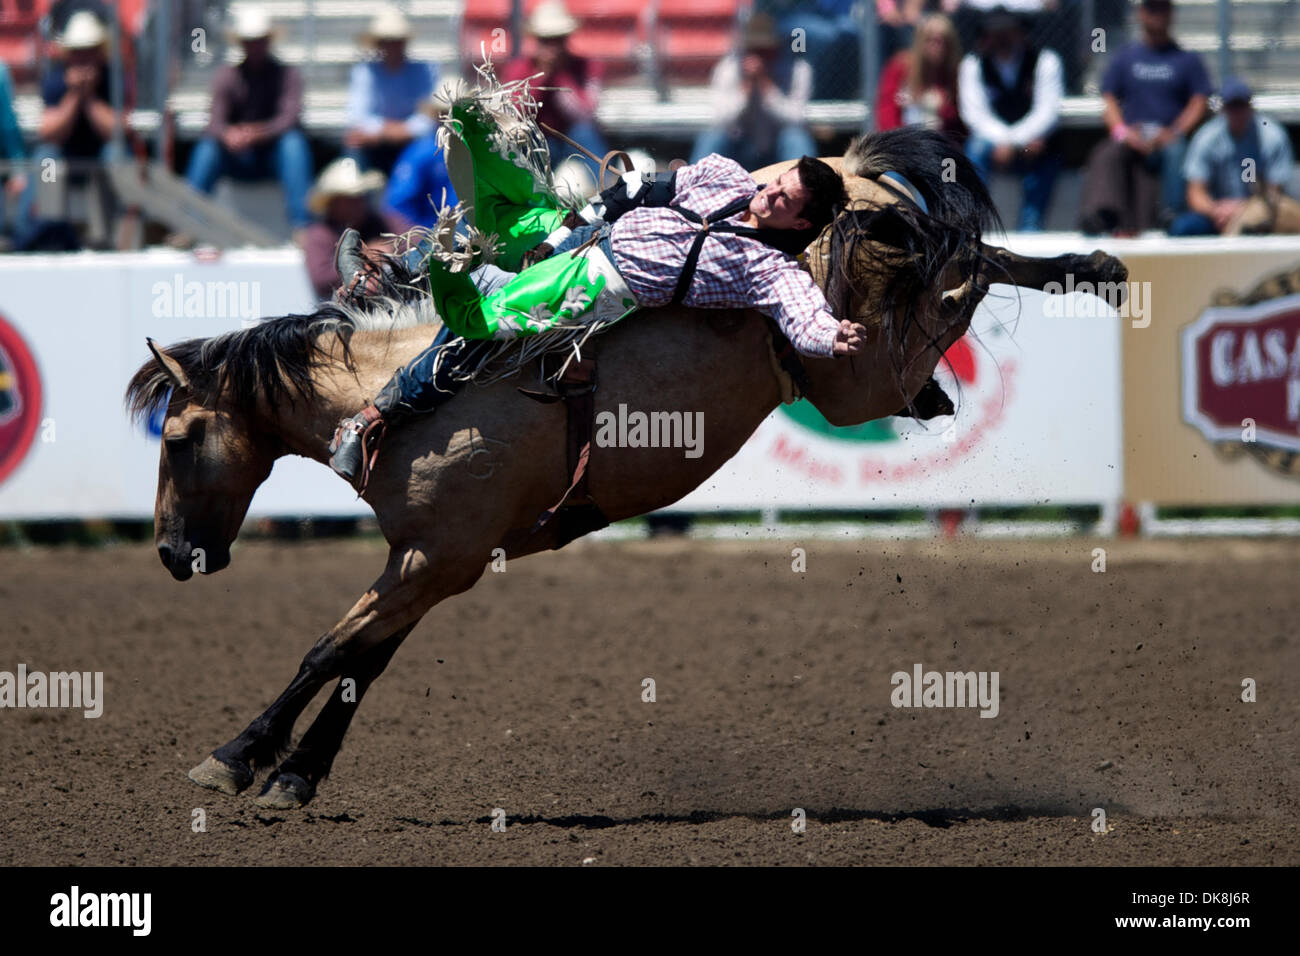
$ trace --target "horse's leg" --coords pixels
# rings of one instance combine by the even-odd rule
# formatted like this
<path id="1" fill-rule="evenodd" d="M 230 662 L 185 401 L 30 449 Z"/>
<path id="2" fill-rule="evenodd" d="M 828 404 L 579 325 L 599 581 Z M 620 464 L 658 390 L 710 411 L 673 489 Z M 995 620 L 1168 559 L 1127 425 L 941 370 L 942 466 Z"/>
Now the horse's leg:
<path id="1" fill-rule="evenodd" d="M 1047 258 L 1021 256 L 1001 247 L 982 245 L 982 252 L 991 262 L 987 273 L 989 280 L 1045 291 L 1062 291 L 1058 288 L 1050 290 L 1046 287 L 1054 285 L 1064 287 L 1067 276 L 1073 276 L 1075 284 L 1086 281 L 1096 286 L 1106 282 L 1122 296 L 1126 293 L 1127 268 L 1119 259 L 1100 250 L 1087 254 L 1068 254 Z M 1120 304 L 1124 299 L 1117 299 L 1114 304 Z M 1103 289 L 1096 293 L 1103 296 Z"/>
<path id="2" fill-rule="evenodd" d="M 426 548 L 392 549 L 384 573 L 339 623 L 318 641 L 304 658 L 296 676 L 270 707 L 241 733 L 189 772 L 191 779 L 200 785 L 234 795 L 252 783 L 255 769 L 270 766 L 286 748 L 295 721 L 320 689 L 359 659 L 362 654 L 417 621 L 439 600 L 468 588 L 482 573 L 487 560 L 440 554 L 436 564 L 430 561 Z"/>
<path id="3" fill-rule="evenodd" d="M 304 735 L 291 755 L 282 762 L 271 775 L 255 803 L 264 807 L 282 809 L 301 807 L 311 800 L 319 783 L 329 772 L 361 699 L 372 682 L 382 673 L 401 644 L 415 626 L 412 622 L 378 645 L 363 653 L 353 666 L 346 669 L 326 704 Z M 344 686 L 350 678 L 355 685 Z"/>

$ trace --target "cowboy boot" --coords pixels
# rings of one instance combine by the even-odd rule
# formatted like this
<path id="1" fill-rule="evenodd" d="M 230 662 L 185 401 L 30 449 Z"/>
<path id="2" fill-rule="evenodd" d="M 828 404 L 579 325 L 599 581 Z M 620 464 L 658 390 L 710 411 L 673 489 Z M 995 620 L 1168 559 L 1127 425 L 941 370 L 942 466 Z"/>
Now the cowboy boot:
<path id="1" fill-rule="evenodd" d="M 339 239 L 335 255 L 335 267 L 341 279 L 337 297 L 341 300 L 347 299 L 364 276 L 365 260 L 363 254 L 363 243 L 359 232 L 352 228 L 347 228 Z"/>
<path id="2" fill-rule="evenodd" d="M 457 394 L 464 383 L 455 374 L 461 362 L 469 353 L 470 343 L 453 341 L 452 330 L 443 325 L 429 347 L 388 381 L 371 404 L 353 416 L 340 421 L 329 447 L 331 468 L 350 482 L 359 494 L 364 493 L 383 438 L 388 426 L 416 414 L 431 412 Z"/>

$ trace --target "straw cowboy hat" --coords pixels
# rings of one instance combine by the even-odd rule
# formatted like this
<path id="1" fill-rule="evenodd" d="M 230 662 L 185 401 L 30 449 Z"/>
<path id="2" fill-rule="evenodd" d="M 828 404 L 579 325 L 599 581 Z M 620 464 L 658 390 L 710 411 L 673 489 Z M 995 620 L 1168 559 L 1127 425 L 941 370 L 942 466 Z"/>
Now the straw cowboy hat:
<path id="1" fill-rule="evenodd" d="M 383 41 L 409 40 L 414 33 L 410 22 L 400 10 L 393 6 L 386 4 L 379 9 L 360 38 L 362 44 L 373 45 Z"/>
<path id="2" fill-rule="evenodd" d="M 536 8 L 527 21 L 526 31 L 533 36 L 541 39 L 565 37 L 576 31 L 580 23 L 569 14 L 561 0 L 547 0 Z"/>
<path id="3" fill-rule="evenodd" d="M 236 11 L 232 27 L 229 31 L 230 38 L 236 41 L 249 41 L 273 37 L 274 30 L 270 16 L 263 7 L 253 6 L 240 6 Z"/>
<path id="4" fill-rule="evenodd" d="M 102 45 L 109 39 L 105 28 L 91 11 L 83 10 L 75 13 L 69 18 L 64 31 L 59 40 L 59 45 L 66 50 L 75 50 L 92 49 Z"/>
<path id="5" fill-rule="evenodd" d="M 322 172 L 316 182 L 308 201 L 309 208 L 317 215 L 324 215 L 329 202 L 334 196 L 364 196 L 383 187 L 386 177 L 375 169 L 362 173 L 354 159 L 343 157 L 329 164 Z"/>

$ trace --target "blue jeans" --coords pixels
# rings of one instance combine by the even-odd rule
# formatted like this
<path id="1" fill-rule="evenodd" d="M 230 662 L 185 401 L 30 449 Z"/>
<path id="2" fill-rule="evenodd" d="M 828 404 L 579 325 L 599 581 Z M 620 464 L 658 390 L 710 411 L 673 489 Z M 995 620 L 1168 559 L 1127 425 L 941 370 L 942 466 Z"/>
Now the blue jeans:
<path id="1" fill-rule="evenodd" d="M 1186 211 L 1178 215 L 1169 227 L 1168 234 L 1173 237 L 1179 237 L 1217 235 L 1218 231 L 1210 218 L 1202 214 L 1190 211 Z"/>
<path id="2" fill-rule="evenodd" d="M 1161 186 L 1161 202 L 1165 210 L 1176 216 L 1185 210 L 1185 199 L 1186 183 L 1182 175 L 1183 166 L 1187 147 L 1186 140 L 1181 136 L 1172 141 L 1159 153 Z"/>
<path id="3" fill-rule="evenodd" d="M 306 136 L 297 128 L 288 131 L 275 140 L 238 153 L 231 153 L 214 137 L 204 137 L 196 146 L 191 156 L 186 176 L 192 188 L 209 195 L 222 175 L 245 181 L 278 178 L 284 191 L 287 217 L 293 229 L 307 226 L 313 220 L 307 208 L 307 196 L 312 180 L 312 158 Z"/>
<path id="4" fill-rule="evenodd" d="M 1031 232 L 1041 231 L 1046 211 L 1060 164 L 1056 156 L 1046 150 L 1035 160 L 1028 160 L 1019 153 L 1006 171 L 1022 176 L 1022 202 L 1017 225 L 1018 231 Z M 966 145 L 966 153 L 979 172 L 983 180 L 987 183 L 993 170 L 994 143 L 976 136 L 971 136 Z"/>
<path id="5" fill-rule="evenodd" d="M 816 156 L 818 152 L 814 141 L 805 126 L 798 124 L 787 124 L 780 129 L 772 149 L 764 151 L 757 150 L 743 137 L 735 136 L 728 130 L 720 128 L 709 128 L 702 131 L 697 138 L 692 151 L 691 163 L 695 163 L 712 153 L 718 153 L 733 159 L 750 171 L 781 161 L 798 159 L 805 155 Z"/>

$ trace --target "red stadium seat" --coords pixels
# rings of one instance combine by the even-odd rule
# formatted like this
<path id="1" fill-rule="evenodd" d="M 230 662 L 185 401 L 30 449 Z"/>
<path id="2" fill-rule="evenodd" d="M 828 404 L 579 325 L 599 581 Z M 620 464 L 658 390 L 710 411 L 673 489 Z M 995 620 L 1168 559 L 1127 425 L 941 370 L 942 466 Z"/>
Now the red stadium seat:
<path id="1" fill-rule="evenodd" d="M 50 0 L 0 0 L 0 58 L 10 69 L 16 82 L 26 82 L 34 77 L 37 58 L 38 23 L 48 8 Z"/>
<path id="2" fill-rule="evenodd" d="M 747 4 L 739 0 L 658 0 L 655 36 L 653 40 L 658 55 L 661 72 L 670 83 L 698 83 L 706 78 L 718 60 L 732 50 L 737 17 Z"/>
<path id="3" fill-rule="evenodd" d="M 603 63 L 606 80 L 618 80 L 635 74 L 639 67 L 636 53 L 645 36 L 644 19 L 648 11 L 646 0 L 567 0 L 566 8 L 581 24 L 570 40 L 573 54 Z M 461 22 L 460 49 L 463 60 L 468 64 L 480 60 L 480 44 L 485 44 L 496 62 L 503 63 L 517 55 L 509 46 L 510 0 L 468 0 Z M 531 13 L 543 0 L 525 0 L 524 16 Z M 523 37 L 522 53 L 526 55 L 532 50 L 531 38 Z M 494 41 L 499 47 L 504 39 L 505 49 L 492 52 Z M 506 35 L 494 35 L 493 30 L 506 29 Z"/>

